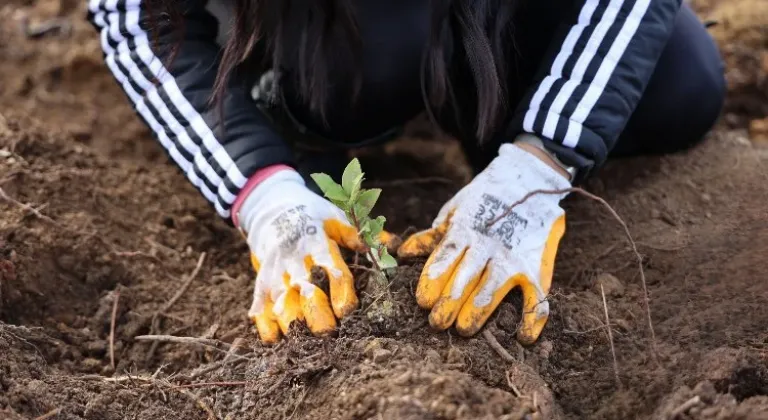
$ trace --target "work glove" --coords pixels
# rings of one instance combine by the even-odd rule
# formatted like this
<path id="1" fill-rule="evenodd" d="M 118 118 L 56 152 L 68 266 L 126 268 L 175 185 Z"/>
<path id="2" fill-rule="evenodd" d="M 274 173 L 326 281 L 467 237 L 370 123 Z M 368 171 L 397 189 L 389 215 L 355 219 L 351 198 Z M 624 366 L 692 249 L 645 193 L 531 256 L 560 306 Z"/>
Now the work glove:
<path id="1" fill-rule="evenodd" d="M 403 258 L 430 254 L 419 280 L 416 293 L 418 304 L 425 309 L 431 309 L 428 322 L 437 330 L 448 329 L 453 323 L 462 336 L 471 336 L 478 332 L 508 293 L 515 287 L 521 287 L 523 298 L 522 325 L 518 332 L 518 340 L 525 345 L 536 341 L 546 323 L 549 313 L 549 304 L 546 299 L 550 289 L 557 249 L 565 230 L 565 215 L 559 204 L 566 194 L 547 195 L 535 194 L 508 212 L 509 207 L 534 190 L 558 190 L 570 187 L 568 180 L 537 157 L 513 144 L 504 144 L 492 162 L 441 209 L 431 228 L 414 234 L 400 247 L 398 254 Z M 488 223 L 502 217 L 489 227 Z"/>
<path id="2" fill-rule="evenodd" d="M 307 188 L 301 176 L 293 170 L 282 170 L 270 176 L 249 193 L 238 210 L 237 223 L 246 236 L 251 252 L 251 262 L 257 273 L 253 300 L 248 316 L 255 325 L 262 341 L 272 344 L 286 333 L 291 323 L 297 320 L 304 321 L 312 333 L 319 336 L 326 335 L 336 329 L 336 318 L 343 318 L 358 307 L 353 277 L 341 254 L 339 246 L 362 252 L 364 245 L 358 236 L 356 229 L 348 223 L 342 210 Z M 322 267 L 328 277 L 330 300 L 323 290 L 311 282 L 311 271 L 314 266 Z M 392 234 L 384 233 L 381 238 L 391 241 Z"/>

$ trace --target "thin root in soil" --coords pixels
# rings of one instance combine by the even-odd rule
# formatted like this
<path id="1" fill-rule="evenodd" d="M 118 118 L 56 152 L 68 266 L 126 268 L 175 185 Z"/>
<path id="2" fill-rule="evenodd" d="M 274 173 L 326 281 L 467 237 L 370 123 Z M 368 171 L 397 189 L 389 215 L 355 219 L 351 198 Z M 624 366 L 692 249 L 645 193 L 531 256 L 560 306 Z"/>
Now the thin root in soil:
<path id="1" fill-rule="evenodd" d="M 611 206 L 603 199 L 578 187 L 569 188 L 554 190 L 546 190 L 542 189 L 536 190 L 530 192 L 514 203 L 498 216 L 487 223 L 485 227 L 489 227 L 501 220 L 511 213 L 515 207 L 523 203 L 535 195 L 558 195 L 570 193 L 576 193 L 596 202 L 602 204 L 621 225 L 636 257 L 643 290 L 647 321 L 651 337 L 651 355 L 658 364 L 658 358 L 655 332 L 651 316 L 649 295 L 647 289 L 647 284 L 643 267 L 643 258 L 637 249 L 637 245 L 632 236 L 626 223 Z M 613 341 L 611 345 L 613 348 Z"/>

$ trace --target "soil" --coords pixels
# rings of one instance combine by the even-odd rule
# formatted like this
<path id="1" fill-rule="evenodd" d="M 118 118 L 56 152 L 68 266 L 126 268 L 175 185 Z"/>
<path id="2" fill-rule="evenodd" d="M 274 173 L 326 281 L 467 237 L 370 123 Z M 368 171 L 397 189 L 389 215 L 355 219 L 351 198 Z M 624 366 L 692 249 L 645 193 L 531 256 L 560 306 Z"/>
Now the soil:
<path id="1" fill-rule="evenodd" d="M 598 204 L 574 195 L 565 200 L 569 224 L 556 264 L 550 319 L 538 343 L 524 349 L 515 342 L 520 304 L 519 292 L 506 299 L 486 327 L 517 360 L 505 362 L 480 334 L 471 338 L 429 330 L 426 312 L 418 308 L 412 295 L 424 260 L 401 260 L 391 285 L 395 316 L 370 318 L 365 311 L 377 298 L 366 293 L 366 273 L 358 270 L 361 310 L 341 322 L 336 338 L 314 338 L 300 324 L 276 346 L 260 345 L 246 317 L 254 278 L 241 236 L 219 218 L 170 161 L 137 117 L 102 62 L 97 36 L 84 20 L 83 2 L 72 0 L 10 0 L 0 8 L 0 164 L 0 418 L 17 419 L 271 418 L 544 419 L 597 418 L 768 419 L 768 206 L 768 148 L 748 128 L 768 113 L 768 13 L 762 0 L 698 1 L 702 15 L 720 21 L 712 30 L 723 47 L 732 91 L 722 121 L 699 148 L 675 155 L 614 160 L 586 188 L 609 202 L 627 223 L 642 256 L 656 340 L 651 339 L 637 263 L 620 225 Z M 429 139 L 415 133 L 383 148 L 360 152 L 364 170 L 384 191 L 375 212 L 387 216 L 389 229 L 402 235 L 428 226 L 442 204 L 467 181 L 468 171 L 457 145 L 449 139 Z M 20 28 L 25 17 L 34 25 L 59 16 L 72 27 L 29 39 Z M 207 338 L 212 345 L 137 341 L 144 333 Z M 617 363 L 615 372 L 599 283 L 604 284 Z M 179 290 L 201 260 L 201 268 L 171 309 L 157 313 Z M 110 324 L 116 307 L 114 344 L 110 346 Z"/>

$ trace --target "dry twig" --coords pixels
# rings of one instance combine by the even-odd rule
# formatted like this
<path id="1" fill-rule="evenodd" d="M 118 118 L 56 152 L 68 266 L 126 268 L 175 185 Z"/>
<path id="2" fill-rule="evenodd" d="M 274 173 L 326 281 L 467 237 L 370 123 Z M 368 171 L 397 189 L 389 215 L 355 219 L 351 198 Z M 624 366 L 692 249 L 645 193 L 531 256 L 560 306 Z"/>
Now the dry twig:
<path id="1" fill-rule="evenodd" d="M 20 202 L 7 194 L 4 189 L 0 188 L 0 198 L 25 210 L 30 212 L 39 218 L 51 223 L 55 225 L 59 225 L 56 221 L 48 216 L 44 215 L 32 206 L 28 204 Z"/>
<path id="2" fill-rule="evenodd" d="M 238 362 L 244 360 L 243 358 L 235 359 L 234 360 L 233 356 L 238 356 L 236 352 L 239 348 L 243 339 L 240 337 L 236 337 L 232 343 L 229 350 L 222 360 L 212 363 L 207 366 L 199 368 L 192 372 L 189 376 L 190 379 L 194 379 L 207 373 L 213 371 L 226 365 L 232 362 Z"/>
<path id="3" fill-rule="evenodd" d="M 61 406 L 44 414 L 35 418 L 34 420 L 46 420 L 51 418 L 59 414 L 61 410 Z"/>
<path id="4" fill-rule="evenodd" d="M 607 304 L 605 296 L 604 289 L 602 282 L 601 281 L 600 286 L 604 309 L 605 318 L 607 331 L 610 343 L 611 353 L 612 353 L 614 373 L 617 386 L 621 387 L 621 383 L 618 370 L 618 366 L 616 354 L 614 344 L 608 311 Z"/>
<path id="5" fill-rule="evenodd" d="M 658 363 L 655 332 L 652 321 L 650 307 L 650 301 L 647 289 L 647 284 L 643 267 L 643 260 L 641 255 L 626 223 L 611 206 L 603 199 L 578 187 L 573 187 L 557 190 L 533 190 L 511 205 L 497 217 L 487 223 L 486 227 L 489 227 L 510 214 L 515 207 L 523 203 L 530 198 L 536 195 L 542 194 L 547 195 L 559 195 L 569 193 L 576 193 L 586 197 L 603 205 L 621 225 L 636 257 L 641 279 L 643 289 L 647 321 L 651 337 L 651 342 L 652 356 Z"/>
<path id="6" fill-rule="evenodd" d="M 110 326 L 109 345 L 110 365 L 113 371 L 115 370 L 114 345 L 115 331 L 116 320 L 118 305 L 120 294 L 119 290 L 115 290 L 113 297 L 113 305 L 112 309 Z"/>
<path id="7" fill-rule="evenodd" d="M 150 334 L 154 334 L 159 328 L 159 317 L 170 309 L 182 296 L 187 290 L 201 269 L 206 255 L 205 251 L 201 254 L 195 267 L 177 293 L 173 296 L 157 311 L 153 315 L 151 319 Z M 148 360 L 152 358 L 156 350 L 159 342 L 155 341 L 152 345 L 146 357 Z"/>
<path id="8" fill-rule="evenodd" d="M 177 391 L 186 396 L 192 400 L 203 410 L 208 414 L 208 420 L 217 420 L 218 418 L 213 410 L 206 404 L 200 399 L 191 392 L 185 389 L 178 389 L 170 388 Z"/>
<path id="9" fill-rule="evenodd" d="M 194 379 L 215 370 L 227 365 L 231 363 L 239 362 L 245 359 L 234 359 L 226 357 L 219 361 L 209 364 L 209 365 L 192 372 L 189 376 L 190 379 Z"/>
<path id="10" fill-rule="evenodd" d="M 517 361 L 498 341 L 492 333 L 487 329 L 483 329 L 483 335 L 489 344 L 492 349 L 503 359 L 507 362 L 513 363 Z"/>
<path id="11" fill-rule="evenodd" d="M 190 286 L 192 282 L 195 278 L 201 269 L 206 255 L 204 251 L 200 256 L 194 269 L 188 277 L 185 282 L 173 297 L 165 303 L 161 309 L 156 312 L 154 316 L 155 318 L 164 313 L 170 310 L 173 305 L 178 301 Z"/>
<path id="12" fill-rule="evenodd" d="M 228 350 L 230 348 L 230 344 L 218 340 L 198 337 L 190 337 L 166 335 L 141 335 L 134 338 L 135 340 L 142 341 L 167 342 L 187 344 L 197 344 L 218 349 Z"/>
<path id="13" fill-rule="evenodd" d="M 691 398 L 679 406 L 674 410 L 670 413 L 669 420 L 673 420 L 679 417 L 695 406 L 701 403 L 701 399 L 698 395 Z"/>
<path id="14" fill-rule="evenodd" d="M 506 377 L 508 385 L 511 389 L 517 398 L 520 398 L 522 394 L 521 394 L 519 390 L 512 381 L 510 376 L 510 372 L 508 370 L 506 373 Z"/>
<path id="15" fill-rule="evenodd" d="M 221 381 L 219 382 L 207 382 L 186 384 L 173 386 L 171 389 L 192 388 L 206 387 L 209 386 L 224 387 L 245 386 L 250 383 L 246 381 Z"/>
<path id="16" fill-rule="evenodd" d="M 23 17 L 20 22 L 20 27 L 21 31 L 27 38 L 34 39 L 40 38 L 50 34 L 55 34 L 66 37 L 70 36 L 72 32 L 72 24 L 68 18 L 64 17 L 60 17 L 47 20 L 37 24 L 32 24 L 28 17 Z"/>
<path id="17" fill-rule="evenodd" d="M 141 257 L 153 260 L 159 263 L 163 261 L 156 256 L 146 253 L 142 251 L 121 251 L 119 252 L 112 252 L 115 256 L 124 258 Z"/>

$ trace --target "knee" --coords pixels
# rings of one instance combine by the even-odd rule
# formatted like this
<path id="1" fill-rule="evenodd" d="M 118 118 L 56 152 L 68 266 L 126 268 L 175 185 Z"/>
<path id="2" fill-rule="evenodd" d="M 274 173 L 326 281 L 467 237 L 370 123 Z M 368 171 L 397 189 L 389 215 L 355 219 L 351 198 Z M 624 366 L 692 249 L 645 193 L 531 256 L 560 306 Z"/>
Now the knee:
<path id="1" fill-rule="evenodd" d="M 719 50 L 714 40 L 706 33 L 690 46 L 694 53 L 689 55 L 690 62 L 684 72 L 684 77 L 677 93 L 684 107 L 676 113 L 684 116 L 678 125 L 685 143 L 691 145 L 700 142 L 718 121 L 725 103 L 727 92 L 727 84 L 725 76 L 725 66 Z"/>
<path id="2" fill-rule="evenodd" d="M 702 58 L 701 64 L 702 69 L 694 89 L 688 93 L 690 98 L 695 98 L 692 102 L 691 106 L 695 106 L 699 129 L 698 135 L 702 136 L 714 126 L 718 119 L 724 107 L 727 91 L 727 82 L 726 82 L 724 65 L 716 47 L 713 47 L 713 52 L 707 56 Z"/>

